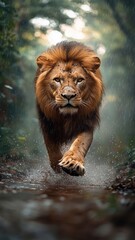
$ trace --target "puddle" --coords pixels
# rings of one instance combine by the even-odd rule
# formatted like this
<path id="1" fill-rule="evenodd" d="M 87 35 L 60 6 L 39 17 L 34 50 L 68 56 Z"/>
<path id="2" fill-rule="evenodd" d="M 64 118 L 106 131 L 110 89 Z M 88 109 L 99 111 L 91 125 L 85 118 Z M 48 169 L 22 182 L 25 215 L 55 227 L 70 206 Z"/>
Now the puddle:
<path id="1" fill-rule="evenodd" d="M 105 186 L 114 179 L 114 172 L 111 167 L 104 165 L 97 165 L 91 162 L 90 164 L 86 164 L 86 175 L 83 177 L 73 177 L 69 176 L 65 173 L 61 174 L 55 174 L 46 163 L 33 165 L 22 180 L 18 180 L 8 179 L 0 182 L 0 240 L 56 240 L 85 240 L 89 239 L 96 240 L 100 239 L 103 240 L 130 240 L 134 239 L 135 233 L 134 227 L 135 219 L 135 215 L 134 196 L 124 195 L 110 192 L 112 191 L 105 190 Z"/>

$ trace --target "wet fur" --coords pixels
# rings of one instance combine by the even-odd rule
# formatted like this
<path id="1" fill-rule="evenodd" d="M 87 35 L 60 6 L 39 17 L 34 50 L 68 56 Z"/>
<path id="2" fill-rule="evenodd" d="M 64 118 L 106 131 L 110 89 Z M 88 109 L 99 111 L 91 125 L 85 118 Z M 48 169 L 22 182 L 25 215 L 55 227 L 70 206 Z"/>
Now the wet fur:
<path id="1" fill-rule="evenodd" d="M 43 133 L 43 136 L 46 132 L 49 135 L 52 140 L 56 142 L 61 144 L 66 143 L 71 140 L 79 134 L 79 133 L 87 131 L 93 131 L 97 124 L 99 124 L 99 112 L 94 112 L 90 114 L 88 114 L 88 116 L 84 118 L 81 116 L 76 119 L 76 115 L 70 116 L 61 116 L 61 115 L 56 119 L 58 120 L 53 121 L 53 119 L 48 119 L 45 115 L 41 110 L 39 105 L 37 104 L 38 113 L 39 119 Z"/>
<path id="2" fill-rule="evenodd" d="M 103 85 L 100 70 L 99 71 L 100 61 L 96 54 L 91 49 L 80 43 L 74 42 L 68 42 L 64 41 L 49 49 L 42 54 L 37 58 L 37 62 L 38 68 L 36 75 L 35 82 L 35 87 L 37 107 L 39 118 L 40 123 L 43 133 L 44 139 L 48 138 L 55 143 L 59 145 L 66 143 L 77 136 L 81 133 L 86 132 L 93 132 L 95 128 L 99 123 L 99 108 L 101 103 L 103 91 Z M 62 62 L 66 63 L 66 71 L 70 71 L 73 67 L 75 63 L 79 63 L 85 73 L 87 77 L 91 81 L 87 81 L 87 86 L 85 89 L 83 97 L 89 101 L 88 107 L 82 106 L 84 105 L 80 106 L 78 113 L 72 115 L 68 114 L 66 115 L 60 114 L 57 106 L 51 105 L 51 99 L 53 96 L 47 84 L 45 85 L 44 81 L 48 82 L 51 77 L 51 73 L 54 68 L 58 62 Z"/>

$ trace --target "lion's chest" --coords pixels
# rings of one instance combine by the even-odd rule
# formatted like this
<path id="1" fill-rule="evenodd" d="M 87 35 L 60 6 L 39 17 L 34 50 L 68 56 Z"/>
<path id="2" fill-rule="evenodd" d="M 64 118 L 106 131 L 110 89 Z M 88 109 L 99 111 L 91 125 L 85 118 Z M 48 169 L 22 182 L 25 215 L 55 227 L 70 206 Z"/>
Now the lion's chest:
<path id="1" fill-rule="evenodd" d="M 76 121 L 76 118 L 72 117 L 68 117 L 64 119 L 59 119 L 59 121 L 49 121 L 49 129 L 47 125 L 48 133 L 52 139 L 54 141 L 63 144 L 61 143 L 66 143 L 71 140 L 75 137 L 80 133 L 88 130 L 88 125 L 82 121 Z"/>

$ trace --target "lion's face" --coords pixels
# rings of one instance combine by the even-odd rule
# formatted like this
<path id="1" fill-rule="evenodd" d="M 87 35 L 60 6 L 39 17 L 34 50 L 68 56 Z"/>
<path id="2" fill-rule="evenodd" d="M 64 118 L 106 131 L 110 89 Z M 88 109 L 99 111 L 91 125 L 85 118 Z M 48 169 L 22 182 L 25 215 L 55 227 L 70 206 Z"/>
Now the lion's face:
<path id="1" fill-rule="evenodd" d="M 85 72 L 80 65 L 80 64 L 74 62 L 69 64 L 71 65 L 61 62 L 57 64 L 49 75 L 50 81 L 50 90 L 51 90 L 54 103 L 58 108 L 60 113 L 63 114 L 74 114 L 78 112 L 79 108 L 85 104 L 84 97 L 84 92 L 87 86 L 87 76 Z"/>
<path id="2" fill-rule="evenodd" d="M 43 112 L 47 113 L 47 116 L 53 115 L 57 113 L 63 114 L 63 115 L 80 113 L 81 114 L 88 114 L 96 108 L 99 103 L 101 96 L 101 92 L 102 90 L 100 86 L 100 82 L 98 78 L 95 78 L 94 73 L 88 74 L 82 66 L 77 62 L 72 61 L 67 63 L 63 62 L 58 62 L 50 71 L 41 73 L 37 81 L 36 86 L 36 93 L 37 99 Z"/>
<path id="3" fill-rule="evenodd" d="M 99 68 L 100 64 L 100 60 L 91 49 L 84 46 L 84 45 L 73 42 L 69 43 L 63 42 L 46 51 L 37 58 L 38 70 L 36 81 L 36 94 L 37 102 L 42 112 L 49 118 L 57 118 L 61 116 L 79 114 L 79 116 L 86 116 L 96 111 L 100 104 L 102 96 L 103 90 L 103 86 L 100 72 Z"/>

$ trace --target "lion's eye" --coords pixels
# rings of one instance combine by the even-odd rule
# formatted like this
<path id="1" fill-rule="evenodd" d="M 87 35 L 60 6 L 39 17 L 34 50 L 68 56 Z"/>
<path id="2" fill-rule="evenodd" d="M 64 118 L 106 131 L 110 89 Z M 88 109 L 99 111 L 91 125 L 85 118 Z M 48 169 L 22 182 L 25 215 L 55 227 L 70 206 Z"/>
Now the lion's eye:
<path id="1" fill-rule="evenodd" d="M 82 83 L 80 82 L 84 81 L 84 78 L 78 78 L 77 81 L 77 83 Z"/>
<path id="2" fill-rule="evenodd" d="M 53 80 L 56 82 L 61 82 L 61 79 L 59 78 L 54 78 Z"/>

